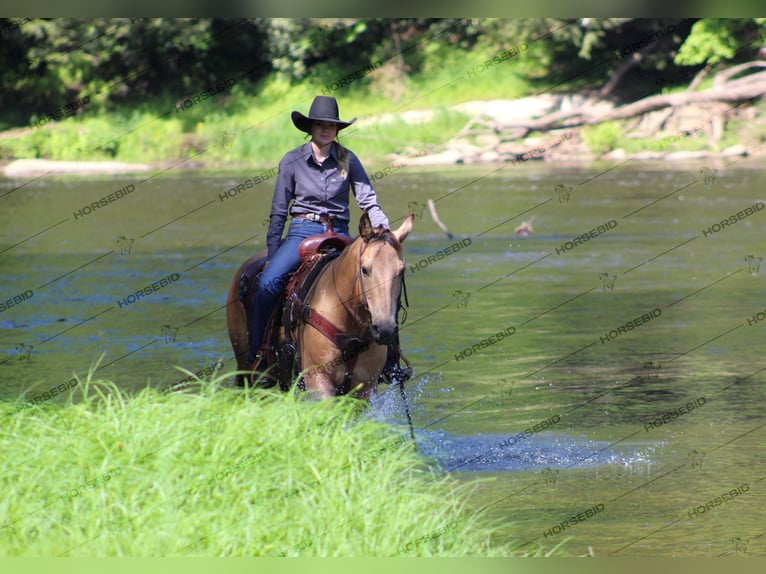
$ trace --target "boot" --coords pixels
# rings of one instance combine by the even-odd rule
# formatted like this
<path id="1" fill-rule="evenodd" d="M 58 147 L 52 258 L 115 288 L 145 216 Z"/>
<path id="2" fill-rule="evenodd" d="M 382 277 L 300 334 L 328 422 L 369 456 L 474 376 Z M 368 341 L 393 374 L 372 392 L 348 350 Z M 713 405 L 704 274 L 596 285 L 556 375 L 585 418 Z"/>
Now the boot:
<path id="1" fill-rule="evenodd" d="M 264 350 L 262 348 L 256 355 L 250 367 L 250 374 L 252 385 L 259 388 L 270 388 L 276 386 L 279 382 L 276 378 L 274 373 L 276 366 L 272 365 L 270 369 Z"/>

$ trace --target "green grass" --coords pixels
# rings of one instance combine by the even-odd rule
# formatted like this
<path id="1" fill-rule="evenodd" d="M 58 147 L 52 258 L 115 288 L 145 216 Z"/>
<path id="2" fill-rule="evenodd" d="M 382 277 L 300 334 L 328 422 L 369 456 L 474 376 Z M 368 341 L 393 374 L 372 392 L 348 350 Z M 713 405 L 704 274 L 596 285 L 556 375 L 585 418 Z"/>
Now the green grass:
<path id="1" fill-rule="evenodd" d="M 174 164 L 186 158 L 209 167 L 274 167 L 285 152 L 305 141 L 289 120 L 293 109 L 307 112 L 312 99 L 336 79 L 337 71 L 317 69 L 313 76 L 298 84 L 292 84 L 276 73 L 257 85 L 236 84 L 230 90 L 177 112 L 176 103 L 194 94 L 178 94 L 162 97 L 127 108 L 107 109 L 103 103 L 95 101 L 79 115 L 33 129 L 13 130 L 0 139 L 0 158 L 42 158 L 58 160 L 106 160 Z M 433 121 L 417 125 L 398 123 L 360 128 L 353 126 L 342 134 L 347 145 L 361 156 L 366 165 L 388 165 L 387 154 L 418 149 L 444 142 L 466 124 L 467 116 L 446 110 L 449 106 L 469 100 L 522 97 L 530 91 L 526 81 L 513 71 L 526 63 L 511 60 L 468 79 L 465 74 L 493 54 L 444 50 L 429 55 L 420 73 L 403 78 L 390 77 L 388 69 L 379 77 L 370 76 L 330 93 L 340 101 L 341 117 L 366 119 L 376 114 L 435 108 L 437 113 Z"/>
<path id="2" fill-rule="evenodd" d="M 232 375 L 194 384 L 193 391 L 165 393 L 149 388 L 129 396 L 110 382 L 93 380 L 90 374 L 61 405 L 45 403 L 22 409 L 11 403 L 0 403 L 0 448 L 6 461 L 0 479 L 0 556 L 258 556 L 281 555 L 324 556 L 418 556 L 513 555 L 507 546 L 493 542 L 493 524 L 466 506 L 471 484 L 461 484 L 426 465 L 403 435 L 362 415 L 365 405 L 353 399 L 315 401 L 291 394 L 237 391 L 220 385 Z"/>

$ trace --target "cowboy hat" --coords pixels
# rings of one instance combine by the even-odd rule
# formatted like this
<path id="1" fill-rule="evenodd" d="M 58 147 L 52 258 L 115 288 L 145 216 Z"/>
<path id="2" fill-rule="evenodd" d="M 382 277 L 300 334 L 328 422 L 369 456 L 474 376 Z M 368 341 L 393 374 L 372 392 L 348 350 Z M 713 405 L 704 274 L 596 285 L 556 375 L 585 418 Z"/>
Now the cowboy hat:
<path id="1" fill-rule="evenodd" d="M 349 121 L 344 121 L 339 119 L 338 105 L 336 99 L 330 96 L 316 96 L 311 105 L 308 117 L 297 111 L 293 111 L 290 115 L 295 126 L 300 130 L 307 133 L 311 133 L 311 126 L 313 121 L 325 121 L 335 123 L 339 131 L 347 127 L 356 121 L 356 117 Z"/>

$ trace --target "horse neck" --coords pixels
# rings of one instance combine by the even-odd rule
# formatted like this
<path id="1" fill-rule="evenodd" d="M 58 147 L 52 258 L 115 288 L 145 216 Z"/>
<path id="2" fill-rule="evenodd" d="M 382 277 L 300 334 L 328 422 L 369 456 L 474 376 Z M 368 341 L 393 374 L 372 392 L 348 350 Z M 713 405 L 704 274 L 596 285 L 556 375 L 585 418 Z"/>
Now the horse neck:
<path id="1" fill-rule="evenodd" d="M 360 238 L 358 238 L 345 249 L 339 258 L 335 276 L 336 283 L 339 293 L 351 302 L 352 300 L 357 304 L 361 304 L 359 287 L 357 279 L 360 272 L 359 266 L 361 251 L 364 247 L 364 241 Z"/>
<path id="2" fill-rule="evenodd" d="M 339 315 L 345 315 L 347 322 L 360 323 L 360 314 L 362 303 L 357 277 L 361 250 L 364 246 L 362 238 L 358 238 L 349 245 L 335 261 L 331 263 L 332 267 L 326 275 L 331 285 L 329 292 L 335 294 L 339 300 L 335 306 Z"/>

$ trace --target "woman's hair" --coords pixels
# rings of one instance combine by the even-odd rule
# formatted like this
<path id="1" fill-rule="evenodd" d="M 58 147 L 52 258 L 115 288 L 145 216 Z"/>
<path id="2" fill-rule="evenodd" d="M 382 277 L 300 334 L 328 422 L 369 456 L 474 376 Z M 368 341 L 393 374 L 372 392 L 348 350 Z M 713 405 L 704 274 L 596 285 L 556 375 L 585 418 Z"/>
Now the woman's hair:
<path id="1" fill-rule="evenodd" d="M 341 171 L 342 178 L 344 179 L 348 176 L 349 168 L 349 150 L 342 145 L 339 141 L 338 136 L 339 132 L 336 132 L 336 136 L 334 142 L 336 146 L 338 157 L 338 161 Z M 305 138 L 310 140 L 312 136 L 310 132 L 307 132 Z"/>
<path id="2" fill-rule="evenodd" d="M 347 178 L 349 169 L 349 153 L 347 149 L 339 142 L 336 135 L 335 143 L 338 156 L 338 161 L 341 171 L 342 178 L 345 179 Z"/>

